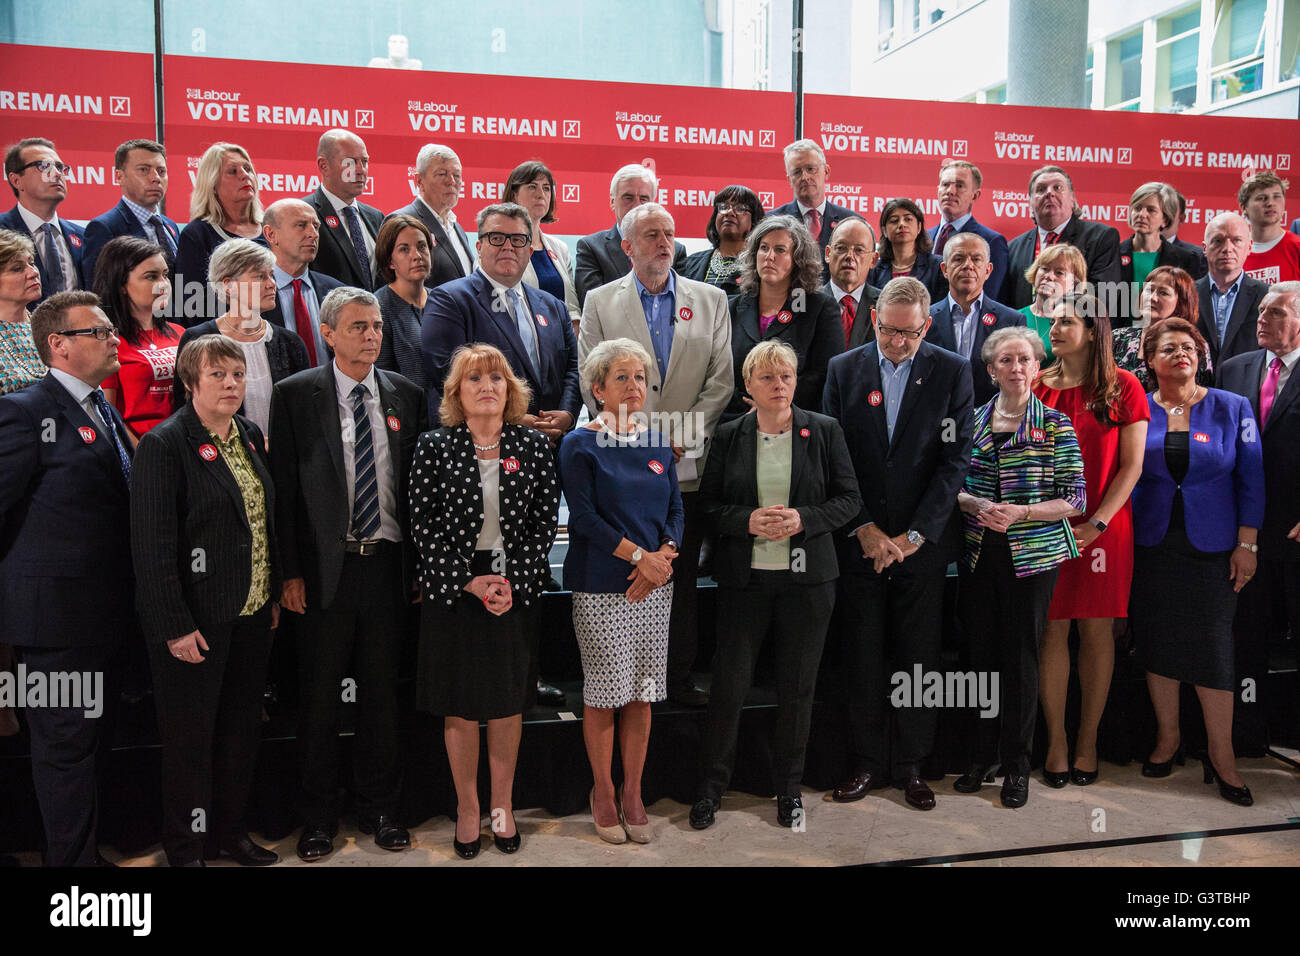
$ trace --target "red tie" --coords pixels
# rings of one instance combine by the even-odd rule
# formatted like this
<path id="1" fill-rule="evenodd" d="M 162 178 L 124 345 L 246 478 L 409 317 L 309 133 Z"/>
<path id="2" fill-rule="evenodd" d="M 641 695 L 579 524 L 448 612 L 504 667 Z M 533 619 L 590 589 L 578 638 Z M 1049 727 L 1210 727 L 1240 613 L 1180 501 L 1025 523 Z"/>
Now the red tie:
<path id="1" fill-rule="evenodd" d="M 941 227 L 938 233 L 934 249 L 934 254 L 941 256 L 945 245 L 953 230 L 952 224 L 945 222 Z"/>
<path id="2" fill-rule="evenodd" d="M 1259 403 L 1261 428 L 1266 425 L 1275 401 L 1278 384 L 1283 363 L 1280 357 L 1275 356 L 1270 363 L 1268 372 L 1265 377 L 1261 390 Z"/>
<path id="3" fill-rule="evenodd" d="M 819 213 L 816 209 L 812 209 L 807 213 L 808 219 L 808 225 L 814 241 L 818 241 L 820 236 L 821 226 L 821 217 Z"/>
<path id="4" fill-rule="evenodd" d="M 856 304 L 852 294 L 846 294 L 841 298 L 842 308 L 842 320 L 845 337 L 845 346 L 848 347 L 850 337 L 856 314 Z"/>
<path id="5" fill-rule="evenodd" d="M 294 314 L 296 329 L 299 336 L 303 341 L 306 347 L 312 367 L 317 367 L 317 357 L 314 331 L 306 302 L 301 289 L 302 279 L 292 279 L 294 294 Z"/>
<path id="6" fill-rule="evenodd" d="M 1059 234 L 1055 232 L 1048 232 L 1045 237 L 1045 244 L 1043 248 L 1056 244 L 1059 240 Z M 1039 252 L 1041 252 L 1041 249 L 1036 249 L 1036 257 Z"/>

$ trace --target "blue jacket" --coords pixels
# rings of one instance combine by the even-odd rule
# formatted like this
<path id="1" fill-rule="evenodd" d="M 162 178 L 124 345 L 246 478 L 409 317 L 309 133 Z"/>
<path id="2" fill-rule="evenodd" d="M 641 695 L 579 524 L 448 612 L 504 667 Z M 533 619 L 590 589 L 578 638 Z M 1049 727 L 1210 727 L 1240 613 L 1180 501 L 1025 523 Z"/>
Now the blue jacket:
<path id="1" fill-rule="evenodd" d="M 130 236 L 153 241 L 137 218 L 124 201 L 119 201 L 117 205 L 88 222 L 85 229 L 85 244 L 82 254 L 81 273 L 85 289 L 91 289 L 95 265 L 104 246 L 113 239 L 122 236 Z M 179 242 L 179 228 L 173 220 L 160 214 L 164 229 L 168 231 L 173 245 Z M 163 250 L 167 252 L 167 245 L 162 243 Z"/>
<path id="2" fill-rule="evenodd" d="M 59 225 L 71 252 L 73 269 L 80 284 L 82 273 L 82 265 L 85 246 L 85 229 L 59 216 Z M 0 217 L 0 229 L 6 229 L 27 237 L 40 246 L 41 239 L 31 235 L 17 205 Z M 51 283 L 38 248 L 36 258 L 36 264 L 40 274 L 42 289 L 41 298 L 31 307 L 33 308 L 51 294 Z M 87 283 L 83 288 L 89 288 Z"/>
<path id="3" fill-rule="evenodd" d="M 979 315 L 975 322 L 970 353 L 960 356 L 970 363 L 975 404 L 976 409 L 992 399 L 997 391 L 991 380 L 981 356 L 984 342 L 991 333 L 1002 328 L 1026 325 L 1026 319 L 1023 313 L 1000 304 L 984 292 L 980 301 Z M 945 296 L 930 308 L 931 323 L 926 335 L 926 341 L 952 352 L 957 352 L 949 302 Z"/>
<path id="4" fill-rule="evenodd" d="M 993 270 L 984 285 L 984 294 L 996 300 L 1004 283 L 1008 265 L 1008 240 L 1000 233 L 978 222 L 973 214 L 953 236 L 962 233 L 974 233 L 985 239 L 989 246 L 990 254 Z M 940 218 L 940 222 L 926 231 L 932 242 L 937 242 L 937 234 L 943 222 Z"/>

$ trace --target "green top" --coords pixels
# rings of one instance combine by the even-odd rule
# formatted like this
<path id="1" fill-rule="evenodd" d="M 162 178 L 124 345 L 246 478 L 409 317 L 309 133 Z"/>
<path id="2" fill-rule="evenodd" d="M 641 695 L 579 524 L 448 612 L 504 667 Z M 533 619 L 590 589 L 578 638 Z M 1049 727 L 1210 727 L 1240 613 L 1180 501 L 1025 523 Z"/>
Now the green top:
<path id="1" fill-rule="evenodd" d="M 1143 283 L 1150 272 L 1155 268 L 1159 254 L 1159 250 L 1151 252 L 1140 252 L 1135 250 L 1132 255 L 1132 262 L 1134 274 L 1134 281 L 1139 284 Z"/>
<path id="2" fill-rule="evenodd" d="M 758 431 L 757 436 L 757 482 L 759 506 L 764 508 L 775 506 L 788 507 L 792 466 L 792 430 L 787 430 L 776 436 Z M 756 536 L 751 559 L 751 568 L 763 570 L 790 570 L 790 551 L 789 538 L 774 542 Z"/>
<path id="3" fill-rule="evenodd" d="M 49 371 L 40 358 L 33 339 L 29 320 L 11 323 L 0 321 L 0 394 L 6 394 L 23 388 L 40 381 Z"/>
<path id="4" fill-rule="evenodd" d="M 1041 367 L 1046 368 L 1053 360 L 1053 355 L 1050 343 L 1049 332 L 1051 321 L 1050 317 L 1041 317 L 1032 312 L 1032 305 L 1023 307 L 1020 311 L 1026 318 L 1026 325 L 1038 335 L 1044 347 L 1046 354 Z"/>
<path id="5" fill-rule="evenodd" d="M 240 490 L 253 540 L 251 557 L 252 569 L 249 594 L 239 616 L 252 615 L 263 607 L 270 597 L 269 543 L 264 493 L 261 481 L 242 442 L 238 428 L 232 422 L 229 439 L 224 441 L 213 432 L 209 432 Z"/>

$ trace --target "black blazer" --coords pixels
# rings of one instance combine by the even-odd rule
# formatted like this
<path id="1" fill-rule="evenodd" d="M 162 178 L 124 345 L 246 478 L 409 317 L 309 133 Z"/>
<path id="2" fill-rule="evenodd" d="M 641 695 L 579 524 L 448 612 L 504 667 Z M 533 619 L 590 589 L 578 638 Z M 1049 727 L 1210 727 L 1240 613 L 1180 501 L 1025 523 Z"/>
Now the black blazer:
<path id="1" fill-rule="evenodd" d="M 1261 555 L 1278 560 L 1300 563 L 1300 542 L 1288 539 L 1287 534 L 1300 520 L 1300 369 L 1293 369 L 1282 391 L 1277 395 L 1262 433 L 1265 491 L 1265 517 L 1258 538 Z M 1218 366 L 1217 383 L 1220 388 L 1248 398 L 1258 422 L 1260 388 L 1265 366 L 1273 359 L 1273 353 L 1260 349 L 1230 359 Z"/>
<path id="2" fill-rule="evenodd" d="M 1196 281 L 1199 303 L 1197 327 L 1208 343 L 1212 366 L 1217 367 L 1228 359 L 1259 349 L 1256 334 L 1259 306 L 1268 290 L 1268 284 L 1244 274 L 1225 328 L 1224 343 L 1218 342 L 1211 293 L 1212 279 L 1207 275 Z"/>
<path id="3" fill-rule="evenodd" d="M 1183 251 L 1192 263 L 1191 267 L 1185 267 L 1195 281 L 1208 274 L 1208 262 L 1203 247 L 1182 240 L 1175 237 L 1171 242 L 1173 246 Z"/>
<path id="4" fill-rule="evenodd" d="M 384 220 L 400 214 L 412 216 L 424 223 L 430 231 L 434 247 L 430 250 L 431 260 L 431 270 L 424 283 L 427 288 L 432 289 L 446 282 L 465 277 L 468 273 L 462 268 L 459 258 L 449 243 L 449 239 L 439 220 L 421 200 L 415 199 L 408 205 L 388 214 Z M 477 263 L 474 246 L 469 240 L 465 231 L 457 220 L 453 225 L 459 240 L 467 251 L 471 273 Z"/>
<path id="5" fill-rule="evenodd" d="M 587 292 L 623 277 L 631 271 L 631 262 L 621 246 L 622 237 L 615 226 L 607 230 L 584 236 L 578 240 L 575 268 L 575 284 L 580 306 L 584 305 Z M 673 267 L 680 275 L 686 261 L 686 249 L 680 242 L 675 242 Z"/>
<path id="6" fill-rule="evenodd" d="M 203 296 L 197 303 L 206 302 L 210 259 L 213 251 L 227 239 L 214 226 L 204 219 L 194 219 L 181 229 L 177 244 L 178 248 L 173 283 L 176 289 L 188 289 L 191 283 L 200 283 L 205 291 Z M 184 313 L 174 304 L 174 317 L 179 324 L 191 326 L 210 317 L 206 315 L 195 315 L 190 313 L 196 303 L 184 302 Z M 269 244 L 263 233 L 250 240 L 269 249 Z"/>
<path id="7" fill-rule="evenodd" d="M 865 282 L 855 314 L 854 321 L 850 331 L 847 349 L 855 348 L 875 340 L 874 326 L 871 319 L 871 311 L 875 307 L 881 291 L 878 287 Z M 824 290 L 828 296 L 833 294 L 829 286 L 825 286 Z M 840 304 L 836 302 L 837 308 L 841 308 Z"/>
<path id="8" fill-rule="evenodd" d="M 374 258 L 368 273 L 361 268 L 346 224 L 337 213 L 321 186 L 304 199 L 315 211 L 320 221 L 320 238 L 317 255 L 311 266 L 312 270 L 336 280 L 339 284 L 372 290 L 376 287 Z M 358 200 L 355 204 L 363 227 L 372 239 L 376 238 L 384 217 L 381 211 Z"/>
<path id="9" fill-rule="evenodd" d="M 988 374 L 986 366 L 981 357 L 984 342 L 991 333 L 1003 328 L 1027 325 L 1026 318 L 1020 311 L 1011 309 L 997 302 L 986 294 L 981 298 L 980 316 L 976 321 L 970 354 L 961 356 L 969 362 L 974 395 L 974 404 L 977 409 L 995 396 L 997 391 Z M 930 308 L 931 323 L 926 335 L 926 341 L 955 353 L 957 349 L 954 333 L 949 302 L 946 297 Z"/>
<path id="10" fill-rule="evenodd" d="M 824 257 L 825 249 L 829 244 L 830 237 L 836 225 L 845 218 L 865 218 L 861 214 L 827 199 L 822 217 L 820 233 L 816 238 L 819 253 Z M 792 201 L 767 211 L 766 216 L 788 215 L 804 223 L 797 201 Z"/>
<path id="11" fill-rule="evenodd" d="M 711 247 L 689 255 L 685 259 L 679 274 L 684 277 L 705 283 L 709 264 L 715 249 Z M 740 294 L 737 278 L 738 274 L 734 273 L 718 286 L 729 297 Z"/>
<path id="12" fill-rule="evenodd" d="M 277 531 L 282 551 L 282 568 L 285 579 L 305 578 L 308 606 L 326 610 L 333 602 L 344 559 L 344 547 L 350 510 L 333 361 L 321 367 L 300 372 L 278 383 L 273 389 L 270 423 L 271 448 L 270 463 L 276 489 Z M 398 374 L 376 369 L 380 403 L 387 427 L 386 436 L 397 508 L 396 518 L 403 537 L 403 592 L 409 590 L 413 566 L 408 507 L 408 482 L 413 454 L 420 435 L 428 428 L 423 390 Z"/>
<path id="13" fill-rule="evenodd" d="M 135 215 L 122 200 L 117 205 L 88 222 L 85 229 L 85 244 L 82 254 L 81 272 L 85 290 L 92 287 L 95 264 L 104 246 L 115 237 L 128 236 L 153 241 Z M 159 213 L 163 228 L 169 235 L 173 246 L 178 242 L 179 232 L 176 222 Z M 174 258 L 169 256 L 166 243 L 159 241 L 170 266 L 174 270 Z"/>
<path id="14" fill-rule="evenodd" d="M 948 294 L 948 283 L 940 268 L 942 259 L 932 253 L 918 257 L 911 272 L 911 277 L 916 279 L 926 286 L 933 304 L 942 301 Z M 892 265 L 882 260 L 870 272 L 867 279 L 868 283 L 878 288 L 883 288 L 892 278 Z"/>
<path id="15" fill-rule="evenodd" d="M 126 637 L 134 621 L 128 487 L 110 437 L 99 422 L 87 415 L 52 373 L 34 385 L 0 397 L 0 560 L 0 632 L 5 642 L 19 646 L 70 647 L 114 643 Z M 113 410 L 113 419 L 120 442 L 132 454 L 123 419 Z"/>
<path id="16" fill-rule="evenodd" d="M 1087 281 L 1095 285 L 1105 282 L 1116 282 L 1120 280 L 1119 246 L 1120 242 L 1118 229 L 1101 223 L 1086 221 L 1074 215 L 1061 230 L 1059 241 L 1073 245 L 1082 252 L 1087 268 Z M 1034 300 L 1034 292 L 1023 276 L 1034 260 L 1037 231 L 1036 225 L 1010 241 L 1008 274 L 1001 294 L 997 298 L 1002 303 L 1016 309 L 1029 305 Z"/>
<path id="17" fill-rule="evenodd" d="M 729 305 L 732 322 L 731 340 L 736 391 L 722 417 L 723 422 L 747 414 L 749 407 L 744 401 L 745 391 L 742 371 L 745 357 L 762 341 L 780 340 L 794 348 L 798 359 L 796 388 L 792 404 L 811 411 L 820 412 L 828 361 L 845 350 L 840 307 L 827 295 L 819 292 L 805 296 L 806 308 L 801 312 L 794 311 L 789 298 L 764 334 L 760 334 L 757 296 L 743 294 L 730 298 Z"/>
<path id="18" fill-rule="evenodd" d="M 131 508 L 131 540 L 137 575 L 137 608 L 147 642 L 160 643 L 238 619 L 251 586 L 251 553 L 253 538 L 241 492 L 227 464 L 218 456 L 209 461 L 200 451 L 205 446 L 213 448 L 211 437 L 192 407 L 188 405 L 142 436 L 135 456 Z M 265 456 L 263 435 L 255 424 L 237 415 L 233 424 L 263 486 L 270 567 L 270 601 L 279 599 L 281 580 L 275 524 L 275 493 Z"/>
<path id="19" fill-rule="evenodd" d="M 789 539 L 791 550 L 803 549 L 804 561 L 792 561 L 790 569 L 795 583 L 820 584 L 837 579 L 839 572 L 833 535 L 861 509 L 860 492 L 843 433 L 836 420 L 793 406 L 791 479 L 787 506 L 798 510 L 804 529 Z M 719 426 L 699 490 L 702 511 L 719 536 L 712 575 L 722 587 L 743 588 L 749 583 L 754 536 L 748 530 L 750 513 L 758 507 L 757 466 L 757 415 L 748 415 Z"/>
<path id="20" fill-rule="evenodd" d="M 1189 273 L 1193 279 L 1198 279 L 1196 258 L 1180 247 L 1162 238 L 1156 261 L 1156 267 L 1167 266 L 1180 268 Z M 1120 280 L 1127 285 L 1134 283 L 1133 250 L 1133 236 L 1119 242 Z M 1112 325 L 1124 322 L 1132 322 L 1139 312 L 1137 290 L 1133 290 L 1133 297 L 1128 300 L 1129 310 L 1118 313 L 1112 317 Z M 1093 277 L 1089 271 L 1089 281 Z M 1120 298 L 1121 304 L 1127 300 Z"/>
<path id="21" fill-rule="evenodd" d="M 916 529 L 927 541 L 907 562 L 924 567 L 943 567 L 961 548 L 956 498 L 969 468 L 973 441 L 972 388 L 967 361 L 923 340 L 915 354 L 900 406 L 892 443 L 888 438 L 885 403 L 871 404 L 872 393 L 882 393 L 879 348 L 875 342 L 835 357 L 829 364 L 823 409 L 841 423 L 859 485 L 863 507 L 836 537 L 843 573 L 866 573 L 872 571 L 851 531 L 871 521 L 892 537 Z"/>
<path id="22" fill-rule="evenodd" d="M 271 322 L 272 338 L 266 345 L 272 382 L 274 384 L 295 373 L 311 367 L 306 346 L 295 332 Z M 182 335 L 177 348 L 178 355 L 191 340 L 206 334 L 221 334 L 215 319 L 187 329 Z M 180 378 L 176 376 L 173 391 L 173 408 L 178 409 L 187 404 L 186 392 Z"/>
<path id="23" fill-rule="evenodd" d="M 79 287 L 89 289 L 89 284 L 82 285 L 84 241 L 85 229 L 59 216 L 60 229 L 66 242 L 66 247 L 62 252 L 71 254 L 72 265 Z M 0 216 L 0 229 L 6 229 L 27 237 L 36 245 L 43 244 L 43 237 L 31 236 L 17 204 L 11 209 Z M 51 293 L 51 284 L 39 248 L 36 257 L 36 265 L 41 278 L 42 292 L 37 304 L 44 301 Z"/>

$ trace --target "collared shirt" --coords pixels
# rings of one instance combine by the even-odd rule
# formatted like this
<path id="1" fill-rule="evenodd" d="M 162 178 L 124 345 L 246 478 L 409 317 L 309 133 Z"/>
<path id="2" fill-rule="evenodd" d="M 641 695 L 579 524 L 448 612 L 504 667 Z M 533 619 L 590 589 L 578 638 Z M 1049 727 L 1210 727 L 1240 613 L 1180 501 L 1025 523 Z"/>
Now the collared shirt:
<path id="1" fill-rule="evenodd" d="M 1211 276 L 1209 283 L 1212 309 L 1214 317 L 1216 336 L 1221 346 L 1226 328 L 1231 316 L 1237 295 L 1239 292 L 1242 280 L 1245 274 L 1243 270 L 1224 292 L 1220 292 L 1217 285 Z"/>
<path id="2" fill-rule="evenodd" d="M 522 279 L 513 286 L 508 287 L 492 278 L 480 268 L 475 270 L 484 277 L 492 286 L 494 298 L 505 301 L 508 307 L 507 313 L 518 330 L 521 324 L 516 320 L 519 296 L 523 298 L 523 307 L 525 315 L 531 320 L 524 324 L 531 338 L 531 342 L 523 342 L 526 351 L 537 354 L 540 362 L 540 343 L 537 331 L 532 320 L 532 313 L 528 303 Z M 539 378 L 542 373 L 541 369 L 534 369 Z"/>
<path id="3" fill-rule="evenodd" d="M 222 458 L 239 488 L 252 537 L 250 589 L 239 616 L 248 616 L 260 610 L 270 598 L 270 577 L 269 544 L 264 488 L 242 441 L 239 430 L 232 422 L 228 438 L 224 441 L 208 428 L 208 433 L 215 443 Z"/>
<path id="4" fill-rule="evenodd" d="M 863 294 L 867 284 L 865 281 L 852 292 L 848 292 L 840 287 L 832 280 L 829 284 L 831 296 L 837 303 L 842 305 L 842 300 L 845 295 L 849 295 L 854 299 L 855 305 L 855 317 L 856 315 L 856 310 L 860 308 Z"/>
<path id="5" fill-rule="evenodd" d="M 664 290 L 657 294 L 650 293 L 633 271 L 634 281 L 641 303 L 649 332 L 661 382 L 666 381 L 666 370 L 669 364 L 675 329 L 675 273 L 670 269 Z"/>
<path id="6" fill-rule="evenodd" d="M 981 297 L 977 296 L 972 303 L 969 314 L 963 314 L 960 306 L 950 293 L 947 302 L 952 320 L 952 325 L 956 350 L 961 356 L 969 359 L 974 336 L 974 323 L 981 307 Z"/>
<path id="7" fill-rule="evenodd" d="M 1037 227 L 1036 253 L 1047 247 L 1047 237 L 1050 232 L 1055 232 L 1057 237 L 1056 242 L 1059 243 L 1064 241 L 1061 237 L 1063 232 L 1068 226 L 1074 215 L 1072 215 L 1053 230 L 1048 230 L 1041 227 Z"/>
<path id="8" fill-rule="evenodd" d="M 152 236 L 155 243 L 159 245 L 166 251 L 169 247 L 168 241 L 161 236 L 150 220 L 155 216 L 160 216 L 157 206 L 152 209 L 136 203 L 123 195 L 122 201 L 136 218 L 145 232 L 146 236 Z M 174 246 L 175 240 L 170 243 Z"/>
<path id="9" fill-rule="evenodd" d="M 346 229 L 348 225 L 348 219 L 342 215 L 342 210 L 347 207 L 356 207 L 356 201 L 348 202 L 335 195 L 321 185 L 321 191 L 329 201 L 339 216 L 340 221 Z M 367 254 L 373 264 L 374 256 L 375 242 L 362 222 L 360 210 L 357 209 L 358 222 Z"/>
<path id="10" fill-rule="evenodd" d="M 880 366 L 883 396 L 885 406 L 888 437 L 891 443 L 902 399 L 906 389 L 912 361 L 910 357 L 897 366 L 882 353 L 880 357 Z"/>
<path id="11" fill-rule="evenodd" d="M 54 226 L 55 239 L 60 245 L 65 290 L 74 290 L 80 288 L 81 284 L 73 263 L 72 253 L 62 229 L 57 213 L 47 222 Z M 19 203 L 17 208 L 31 236 L 38 255 L 48 271 L 52 268 L 53 264 L 45 261 L 46 246 L 43 228 L 47 221 L 42 219 L 38 215 Z"/>
<path id="12" fill-rule="evenodd" d="M 1300 359 L 1300 347 L 1279 357 L 1282 359 L 1282 368 L 1279 375 L 1275 397 L 1280 397 L 1286 384 Z M 1269 352 L 1267 359 L 1264 363 L 1259 386 L 1261 390 L 1268 375 L 1270 365 L 1274 357 L 1278 357 L 1275 353 Z"/>
<path id="13" fill-rule="evenodd" d="M 297 332 L 296 314 L 294 308 L 294 294 L 293 283 L 295 279 L 301 279 L 301 291 L 306 304 L 312 327 L 318 366 L 328 360 L 328 352 L 320 330 L 319 311 L 319 303 L 313 287 L 309 280 L 309 268 L 304 268 L 301 276 L 292 276 L 277 264 L 273 268 L 281 314 L 285 328 Z"/>
<path id="14" fill-rule="evenodd" d="M 380 512 L 379 538 L 398 543 L 403 539 L 397 517 L 396 489 L 388 444 L 387 412 L 381 406 L 376 374 L 372 365 L 366 377 L 361 383 L 339 370 L 336 360 L 331 365 L 335 381 L 343 449 L 348 503 L 348 528 L 352 528 L 352 511 L 355 495 L 355 426 L 353 412 L 352 392 L 359 383 L 365 385 L 369 393 L 364 402 L 371 428 L 374 462 Z M 349 538 L 355 539 L 349 529 Z"/>
<path id="15" fill-rule="evenodd" d="M 417 195 L 416 200 L 423 204 L 438 221 L 442 226 L 454 251 L 459 260 L 465 275 L 469 275 L 473 270 L 474 266 L 466 248 L 462 244 L 455 226 L 457 221 L 454 210 L 448 210 L 446 216 L 439 215 L 422 197 Z"/>
<path id="16" fill-rule="evenodd" d="M 972 213 L 969 212 L 950 221 L 953 234 L 959 233 L 967 222 L 972 218 Z M 936 233 L 936 239 L 944 224 L 949 221 L 943 219 L 941 216 Z"/>
<path id="17" fill-rule="evenodd" d="M 826 197 L 816 206 L 807 206 L 800 201 L 796 200 L 796 204 L 799 210 L 799 218 L 806 223 L 807 214 L 815 208 L 824 223 L 827 201 Z"/>
<path id="18" fill-rule="evenodd" d="M 91 396 L 98 386 L 89 385 L 75 376 L 61 369 L 51 367 L 50 372 L 61 385 L 65 388 L 91 420 L 91 422 L 101 424 L 106 431 L 113 428 L 113 422 L 104 422 Z"/>

